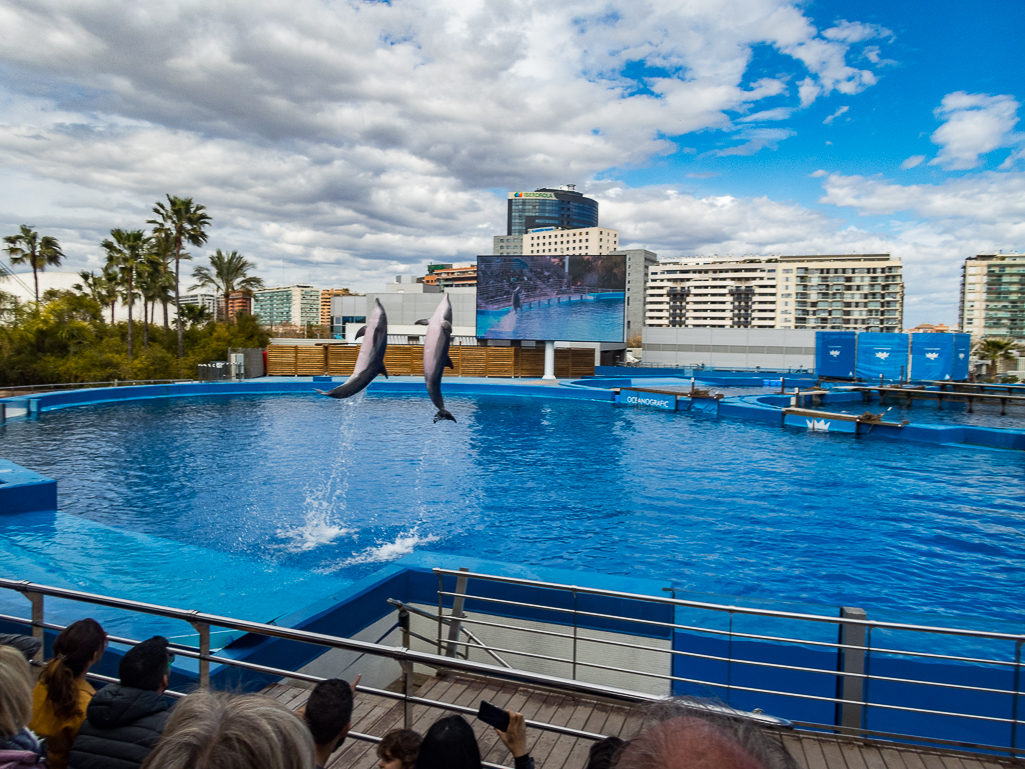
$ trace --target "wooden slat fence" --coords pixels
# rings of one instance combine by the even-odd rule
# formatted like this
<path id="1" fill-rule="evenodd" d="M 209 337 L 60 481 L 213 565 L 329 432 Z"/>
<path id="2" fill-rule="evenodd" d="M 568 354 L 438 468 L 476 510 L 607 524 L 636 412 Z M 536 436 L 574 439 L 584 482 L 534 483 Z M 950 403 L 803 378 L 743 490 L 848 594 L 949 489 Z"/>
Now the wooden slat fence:
<path id="1" fill-rule="evenodd" d="M 454 368 L 445 370 L 445 376 L 508 378 L 512 377 L 539 378 L 544 374 L 544 348 L 529 348 L 456 345 L 449 348 Z M 273 376 L 349 376 L 354 369 L 359 349 L 357 345 L 326 344 L 311 346 L 272 345 L 267 348 L 267 374 Z M 423 345 L 389 345 L 384 363 L 390 376 L 423 376 Z M 558 378 L 577 378 L 594 374 L 594 350 L 585 348 L 560 348 L 555 351 L 555 373 Z"/>

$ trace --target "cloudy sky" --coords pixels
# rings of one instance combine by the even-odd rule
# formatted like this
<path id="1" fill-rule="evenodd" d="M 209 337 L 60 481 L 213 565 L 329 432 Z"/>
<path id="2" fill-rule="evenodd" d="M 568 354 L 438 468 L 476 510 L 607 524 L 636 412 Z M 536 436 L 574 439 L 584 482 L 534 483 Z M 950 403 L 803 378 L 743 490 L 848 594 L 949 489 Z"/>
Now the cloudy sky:
<path id="1" fill-rule="evenodd" d="M 101 266 L 99 243 L 112 227 L 141 228 L 164 193 L 195 198 L 214 218 L 209 247 L 242 251 L 270 285 L 299 281 L 364 290 L 435 261 L 469 262 L 504 231 L 506 191 L 572 183 L 601 202 L 601 225 L 618 228 L 623 246 L 648 248 L 661 255 L 890 252 L 904 259 L 907 290 L 906 324 L 955 321 L 959 263 L 975 252 L 1025 250 L 1025 133 L 1019 125 L 1025 82 L 1019 53 L 1025 3 L 996 0 L 793 2 L 782 0 L 461 0 L 288 0 L 163 0 L 0 0 L 0 231 L 8 235 L 22 222 L 61 239 L 73 271 Z"/>

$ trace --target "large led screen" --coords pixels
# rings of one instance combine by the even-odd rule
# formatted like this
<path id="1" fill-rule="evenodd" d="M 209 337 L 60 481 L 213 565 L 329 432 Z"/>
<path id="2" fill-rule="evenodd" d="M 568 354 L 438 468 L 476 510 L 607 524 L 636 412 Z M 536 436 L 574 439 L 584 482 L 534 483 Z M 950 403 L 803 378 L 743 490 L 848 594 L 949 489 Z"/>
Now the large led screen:
<path id="1" fill-rule="evenodd" d="M 626 255 L 518 256 L 479 256 L 477 266 L 476 334 L 478 338 L 520 340 L 548 340 L 602 342 L 624 342 L 625 320 Z"/>

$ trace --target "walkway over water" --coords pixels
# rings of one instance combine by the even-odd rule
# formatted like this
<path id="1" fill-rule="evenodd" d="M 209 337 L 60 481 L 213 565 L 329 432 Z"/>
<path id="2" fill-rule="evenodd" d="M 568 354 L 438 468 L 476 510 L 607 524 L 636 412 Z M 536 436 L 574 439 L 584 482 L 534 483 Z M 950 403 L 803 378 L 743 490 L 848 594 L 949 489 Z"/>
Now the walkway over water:
<path id="1" fill-rule="evenodd" d="M 528 721 L 538 721 L 608 736 L 630 736 L 634 728 L 627 705 L 487 679 L 452 674 L 427 678 L 416 691 L 417 697 L 473 708 L 483 699 L 503 708 L 522 712 Z M 772 733 L 788 749 L 802 769 L 999 769 L 1024 766 L 1023 762 L 1003 760 L 980 754 L 917 748 L 884 741 L 868 741 L 809 732 L 780 730 Z M 538 769 L 584 769 L 593 740 L 527 728 L 530 751 Z M 379 739 L 393 729 L 403 728 L 403 703 L 359 693 L 355 701 L 350 735 L 357 733 Z M 375 742 L 349 737 L 343 748 L 334 755 L 326 769 L 371 769 L 377 765 Z M 490 727 L 470 717 L 485 762 L 498 766 L 512 765 L 511 756 Z M 310 689 L 277 683 L 264 691 L 293 710 L 305 705 Z M 413 730 L 423 734 L 444 712 L 417 704 L 413 708 Z"/>

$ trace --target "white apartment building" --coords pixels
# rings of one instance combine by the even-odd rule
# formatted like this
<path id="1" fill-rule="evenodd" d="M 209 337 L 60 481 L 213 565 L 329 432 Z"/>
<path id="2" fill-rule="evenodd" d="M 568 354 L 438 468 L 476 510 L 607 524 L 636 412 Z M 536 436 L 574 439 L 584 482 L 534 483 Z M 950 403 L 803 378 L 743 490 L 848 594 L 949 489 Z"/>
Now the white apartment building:
<path id="1" fill-rule="evenodd" d="M 253 292 L 253 314 L 257 317 L 260 324 L 272 326 L 285 325 L 320 325 L 320 290 L 305 284 L 260 289 Z"/>
<path id="2" fill-rule="evenodd" d="M 1025 254 L 1014 253 L 1005 254 L 982 254 L 965 259 L 962 272 L 959 318 L 961 330 L 976 337 L 987 336 L 1006 336 L 1020 339 L 1025 338 Z"/>
<path id="3" fill-rule="evenodd" d="M 886 254 L 850 255 L 764 256 L 746 258 L 716 257 L 684 258 L 661 262 L 650 270 L 646 298 L 646 325 L 672 327 L 816 329 L 898 332 L 902 327 L 904 292 L 900 260 Z"/>
<path id="4" fill-rule="evenodd" d="M 618 249 L 618 231 L 600 227 L 594 227 L 575 229 L 564 229 L 552 227 L 530 230 L 522 236 L 522 254 L 588 254 L 592 255 L 607 254 Z"/>

